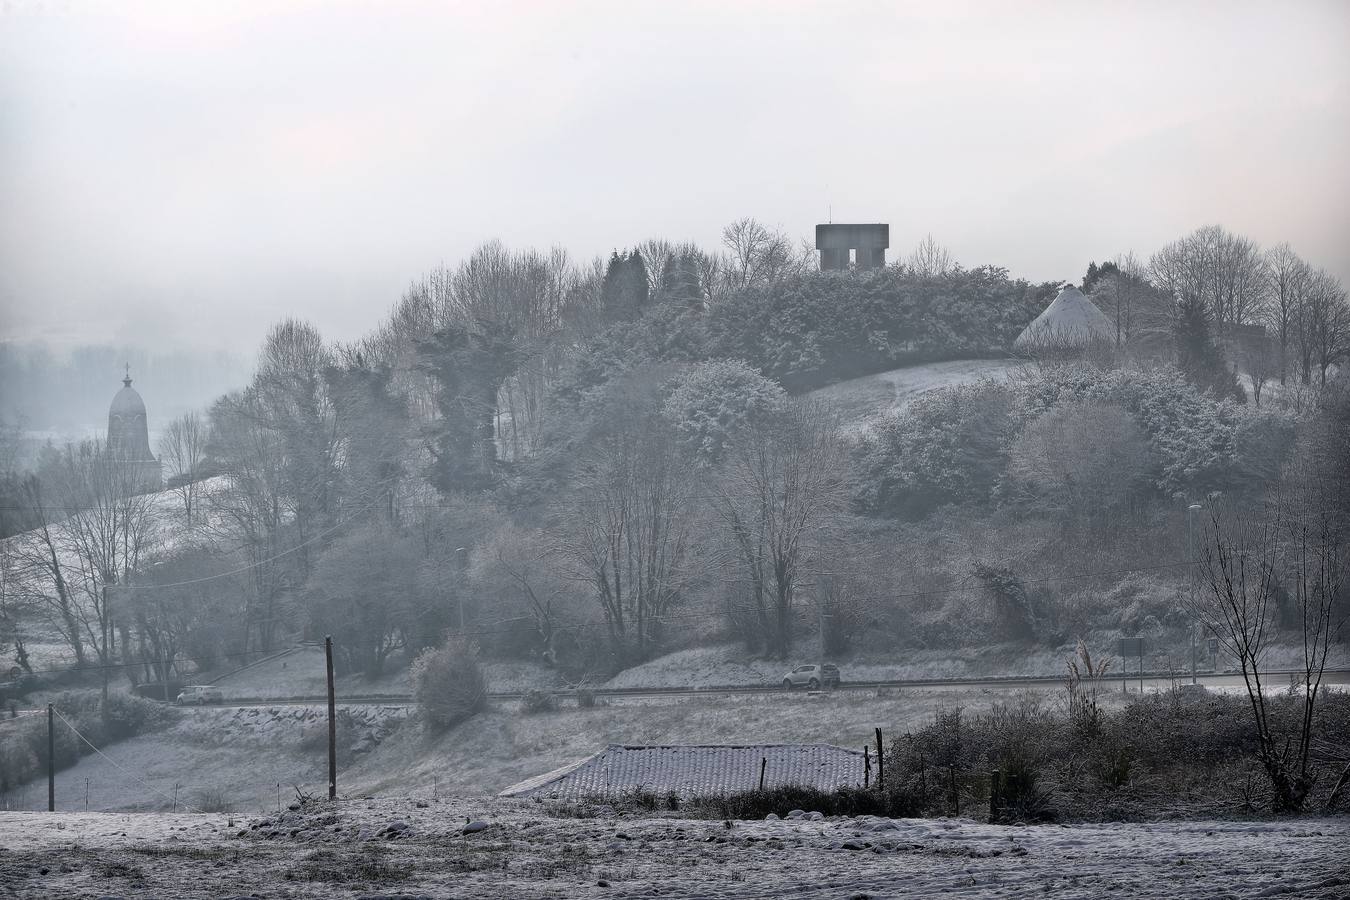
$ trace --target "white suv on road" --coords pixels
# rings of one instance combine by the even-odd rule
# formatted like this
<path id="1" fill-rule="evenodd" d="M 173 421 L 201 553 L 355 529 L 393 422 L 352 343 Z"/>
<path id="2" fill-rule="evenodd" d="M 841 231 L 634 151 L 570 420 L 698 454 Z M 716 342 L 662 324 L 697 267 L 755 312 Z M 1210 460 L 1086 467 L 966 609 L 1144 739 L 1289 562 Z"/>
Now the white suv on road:
<path id="1" fill-rule="evenodd" d="M 197 685 L 195 686 L 185 686 L 177 698 L 177 704 L 183 705 L 193 704 L 198 705 L 204 705 L 208 703 L 223 703 L 223 692 L 217 687 L 206 685 Z"/>
<path id="2" fill-rule="evenodd" d="M 782 681 L 784 688 L 790 691 L 797 687 L 805 687 L 811 690 L 819 690 L 822 686 L 831 688 L 839 686 L 840 681 L 840 675 L 838 667 L 832 664 L 812 665 L 799 666 L 786 673 Z"/>

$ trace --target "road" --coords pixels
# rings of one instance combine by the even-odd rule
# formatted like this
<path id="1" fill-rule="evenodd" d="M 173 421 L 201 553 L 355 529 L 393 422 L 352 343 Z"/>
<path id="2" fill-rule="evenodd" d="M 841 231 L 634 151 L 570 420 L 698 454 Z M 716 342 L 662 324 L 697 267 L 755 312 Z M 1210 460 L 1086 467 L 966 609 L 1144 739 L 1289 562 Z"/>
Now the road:
<path id="1" fill-rule="evenodd" d="M 1019 677 L 997 678 L 921 679 L 842 683 L 837 691 L 913 690 L 988 690 L 1061 689 L 1065 683 L 1063 677 Z M 591 691 L 597 698 L 636 699 L 701 696 L 727 696 L 785 692 L 780 684 L 764 684 L 689 688 L 671 687 L 636 688 L 595 688 Z M 1100 690 L 1113 690 L 1123 686 L 1132 692 L 1156 692 L 1190 684 L 1190 676 L 1170 673 L 1144 673 L 1143 677 L 1137 675 L 1103 678 L 1098 683 Z M 226 700 L 225 707 L 259 707 L 326 704 L 325 695 L 278 698 L 240 697 Z M 1244 690 L 1241 674 L 1202 673 L 1197 676 L 1197 683 L 1215 690 Z M 364 695 L 337 698 L 337 702 L 350 705 L 411 705 L 413 699 L 407 695 Z M 1291 685 L 1291 676 L 1301 677 L 1301 673 L 1286 670 L 1262 673 L 1262 682 L 1268 691 L 1283 691 Z M 1350 689 L 1350 669 L 1335 669 L 1324 673 L 1323 687 L 1342 690 Z M 524 692 L 491 692 L 490 698 L 496 700 L 519 700 Z M 571 691 L 557 690 L 556 694 L 566 697 Z"/>

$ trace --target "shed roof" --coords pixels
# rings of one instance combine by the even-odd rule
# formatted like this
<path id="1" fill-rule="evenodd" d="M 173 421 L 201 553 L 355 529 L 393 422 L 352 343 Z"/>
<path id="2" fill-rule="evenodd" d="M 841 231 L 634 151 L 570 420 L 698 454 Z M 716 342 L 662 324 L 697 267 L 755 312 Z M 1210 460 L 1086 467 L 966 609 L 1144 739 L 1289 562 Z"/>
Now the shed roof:
<path id="1" fill-rule="evenodd" d="M 662 795 L 673 793 L 684 798 L 696 796 L 722 796 L 757 788 L 763 759 L 765 787 L 792 785 L 828 790 L 863 783 L 863 752 L 826 744 L 761 744 L 757 745 L 664 745 L 652 746 L 612 745 L 588 758 L 508 787 L 499 794 L 504 797 L 547 797 L 561 799 L 579 799 L 585 797 L 612 797 L 640 790 Z"/>

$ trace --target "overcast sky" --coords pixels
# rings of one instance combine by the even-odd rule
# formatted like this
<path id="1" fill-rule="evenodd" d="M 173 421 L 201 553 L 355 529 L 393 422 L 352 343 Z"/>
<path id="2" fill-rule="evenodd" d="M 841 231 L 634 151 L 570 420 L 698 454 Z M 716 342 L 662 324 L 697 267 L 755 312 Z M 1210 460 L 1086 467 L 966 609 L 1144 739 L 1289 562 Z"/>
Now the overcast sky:
<path id="1" fill-rule="evenodd" d="M 832 206 L 834 221 L 890 221 L 893 259 L 931 231 L 964 265 L 995 263 L 1031 280 L 1078 279 L 1088 261 L 1131 250 L 1144 254 L 1198 226 L 1216 221 L 1266 244 L 1288 240 L 1311 261 L 1350 278 L 1350 2 L 913 3 L 784 2 L 548 3 L 72 3 L 5 0 L 0 11 L 0 336 L 71 342 L 109 341 L 252 351 L 271 321 L 290 314 L 311 320 L 331 339 L 353 339 L 374 326 L 412 278 L 494 236 L 515 247 L 561 245 L 582 259 L 655 236 L 714 245 L 724 223 L 748 214 L 806 239 Z"/>

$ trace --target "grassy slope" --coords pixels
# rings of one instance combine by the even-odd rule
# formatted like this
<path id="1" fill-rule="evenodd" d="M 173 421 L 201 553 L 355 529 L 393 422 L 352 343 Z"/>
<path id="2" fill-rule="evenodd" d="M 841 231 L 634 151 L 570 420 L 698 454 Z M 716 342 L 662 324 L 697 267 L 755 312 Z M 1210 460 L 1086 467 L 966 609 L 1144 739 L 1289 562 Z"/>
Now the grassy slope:
<path id="1" fill-rule="evenodd" d="M 437 784 L 442 795 L 470 795 L 496 792 L 512 784 L 584 758 L 612 743 L 659 744 L 822 742 L 858 748 L 873 741 L 876 726 L 891 735 L 930 721 L 938 708 L 960 706 L 972 711 L 984 711 L 994 702 L 1012 697 L 1012 692 L 911 691 L 879 696 L 861 693 L 773 695 L 695 698 L 664 701 L 621 701 L 586 710 L 568 707 L 552 713 L 525 715 L 518 712 L 515 703 L 503 703 L 440 736 L 427 735 L 416 724 L 408 724 L 344 776 L 344 784 L 356 792 L 400 796 L 430 794 Z"/>
<path id="2" fill-rule="evenodd" d="M 837 383 L 812 392 L 811 396 L 826 400 L 836 405 L 847 428 L 860 429 L 884 414 L 903 408 L 913 398 L 928 391 L 985 378 L 1003 379 L 1023 361 L 1006 359 L 1002 360 L 958 360 L 907 367 Z"/>

